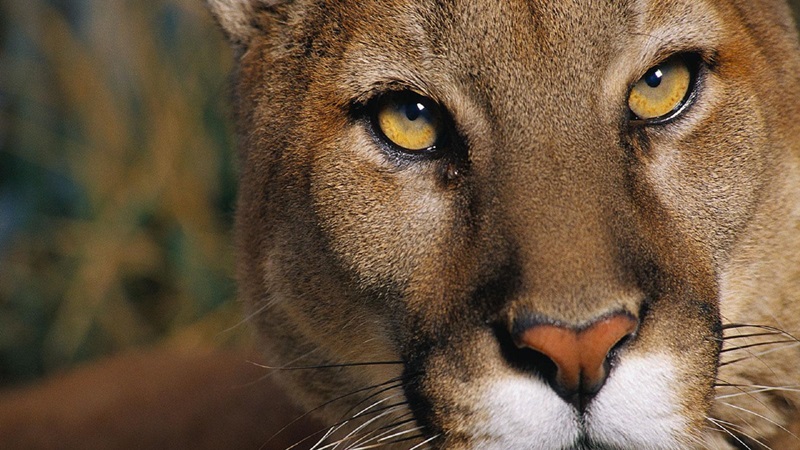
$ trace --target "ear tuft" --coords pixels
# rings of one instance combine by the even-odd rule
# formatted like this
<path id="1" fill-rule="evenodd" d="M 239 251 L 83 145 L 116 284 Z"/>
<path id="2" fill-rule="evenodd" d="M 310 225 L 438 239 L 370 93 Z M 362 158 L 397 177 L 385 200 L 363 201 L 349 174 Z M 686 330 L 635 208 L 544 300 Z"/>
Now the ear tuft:
<path id="1" fill-rule="evenodd" d="M 206 0 L 211 12 L 231 42 L 235 44 L 246 45 L 252 36 L 258 32 L 255 22 L 255 16 L 258 11 L 286 2 L 285 0 Z"/>

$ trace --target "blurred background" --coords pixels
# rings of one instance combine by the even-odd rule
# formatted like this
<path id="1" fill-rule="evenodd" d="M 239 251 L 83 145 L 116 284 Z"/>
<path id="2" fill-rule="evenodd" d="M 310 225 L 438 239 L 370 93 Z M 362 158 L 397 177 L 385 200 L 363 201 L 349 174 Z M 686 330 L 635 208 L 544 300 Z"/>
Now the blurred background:
<path id="1" fill-rule="evenodd" d="M 232 56 L 201 0 L 0 0 L 0 387 L 30 381 L 81 362 L 132 347 L 155 344 L 236 346 L 249 339 L 246 327 L 236 326 L 242 317 L 236 304 L 230 231 L 235 198 L 233 143 L 227 103 Z"/>
<path id="2" fill-rule="evenodd" d="M 241 325 L 232 274 L 233 261 L 230 234 L 235 193 L 227 78 L 233 57 L 200 0 L 0 0 L 0 387 L 30 381 L 81 362 L 135 347 L 159 344 L 182 346 L 245 346 L 249 341 L 249 331 Z M 791 0 L 796 11 L 800 11 L 800 0 Z"/>

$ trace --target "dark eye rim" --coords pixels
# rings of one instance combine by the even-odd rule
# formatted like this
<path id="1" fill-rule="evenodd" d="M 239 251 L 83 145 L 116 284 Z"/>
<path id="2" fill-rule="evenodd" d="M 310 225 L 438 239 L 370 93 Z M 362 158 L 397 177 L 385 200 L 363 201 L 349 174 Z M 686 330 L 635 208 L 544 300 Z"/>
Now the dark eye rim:
<path id="1" fill-rule="evenodd" d="M 640 127 L 664 125 L 671 123 L 683 116 L 691 107 L 697 99 L 705 72 L 705 65 L 702 57 L 699 52 L 682 52 L 672 54 L 662 59 L 658 63 L 651 66 L 648 70 L 673 58 L 679 58 L 683 60 L 690 72 L 690 80 L 686 95 L 673 110 L 659 117 L 648 119 L 640 119 L 627 105 L 627 100 L 630 96 L 632 90 L 641 77 L 637 78 L 629 87 L 625 98 L 628 118 L 628 121 L 631 126 Z"/>
<path id="2" fill-rule="evenodd" d="M 446 109 L 433 99 L 408 89 L 385 92 L 376 96 L 366 104 L 365 112 L 371 136 L 385 149 L 389 151 L 395 156 L 413 160 L 424 159 L 435 159 L 443 155 L 449 136 L 452 122 Z M 438 136 L 434 144 L 424 149 L 415 150 L 402 147 L 391 140 L 382 130 L 378 122 L 378 113 L 383 106 L 390 102 L 413 102 L 420 102 L 438 116 L 439 122 Z"/>

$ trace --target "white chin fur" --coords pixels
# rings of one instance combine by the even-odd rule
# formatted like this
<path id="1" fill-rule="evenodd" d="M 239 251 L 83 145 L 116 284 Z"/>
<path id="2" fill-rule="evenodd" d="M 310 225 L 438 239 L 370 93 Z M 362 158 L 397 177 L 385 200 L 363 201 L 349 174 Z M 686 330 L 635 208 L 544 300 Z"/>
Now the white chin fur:
<path id="1" fill-rule="evenodd" d="M 590 405 L 585 416 L 585 425 L 587 434 L 592 440 L 605 443 L 618 448 L 645 449 L 677 449 L 686 447 L 679 439 L 685 432 L 687 424 L 680 412 L 678 393 L 673 388 L 679 385 L 673 360 L 664 354 L 625 359 L 613 370 L 605 385 Z"/>
<path id="2" fill-rule="evenodd" d="M 478 410 L 483 413 L 481 423 L 477 424 L 471 431 L 475 439 L 472 449 L 503 450 L 516 449 L 520 450 L 559 449 L 571 446 L 579 436 L 578 417 L 576 410 L 563 401 L 548 385 L 539 379 L 518 375 L 504 377 L 491 383 L 484 392 Z"/>
<path id="3" fill-rule="evenodd" d="M 592 440 L 614 448 L 627 449 L 680 449 L 686 446 L 679 439 L 687 426 L 680 413 L 678 394 L 671 388 L 677 384 L 673 359 L 666 355 L 654 356 L 626 358 L 617 365 L 601 391 L 590 405 L 584 417 L 583 433 Z M 491 381 L 483 390 L 469 434 L 473 437 L 471 449 L 506 450 L 569 449 L 577 445 L 581 432 L 580 419 L 576 409 L 566 403 L 543 381 L 534 377 L 514 374 Z"/>

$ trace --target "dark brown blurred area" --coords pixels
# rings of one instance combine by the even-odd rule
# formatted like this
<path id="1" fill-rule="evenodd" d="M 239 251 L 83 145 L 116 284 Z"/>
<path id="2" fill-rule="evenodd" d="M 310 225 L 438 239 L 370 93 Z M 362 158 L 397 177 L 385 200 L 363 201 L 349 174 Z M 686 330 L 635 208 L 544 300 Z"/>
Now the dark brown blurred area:
<path id="1" fill-rule="evenodd" d="M 299 443 L 295 448 L 308 448 L 313 442 L 304 439 L 320 428 L 305 421 L 292 421 L 302 417 L 282 394 L 271 378 L 269 370 L 247 361 L 244 355 L 218 351 L 184 352 L 160 349 L 134 352 L 102 361 L 52 378 L 40 384 L 0 395 L 0 447 L 8 449 L 285 449 Z"/>

